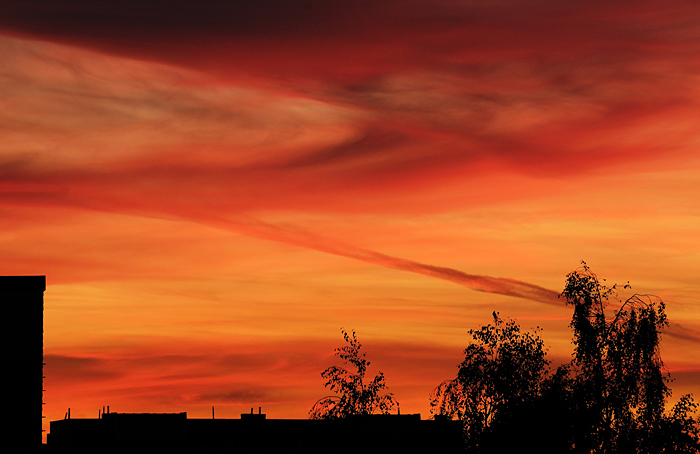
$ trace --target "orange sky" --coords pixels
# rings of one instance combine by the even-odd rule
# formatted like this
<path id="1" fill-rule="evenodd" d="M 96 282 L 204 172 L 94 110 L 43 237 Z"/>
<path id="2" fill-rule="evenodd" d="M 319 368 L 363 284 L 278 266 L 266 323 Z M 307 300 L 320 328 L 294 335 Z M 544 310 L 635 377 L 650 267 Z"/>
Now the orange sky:
<path id="1" fill-rule="evenodd" d="M 438 383 L 454 376 L 470 329 L 489 323 L 493 309 L 527 327 L 541 326 L 553 362 L 566 361 L 570 354 L 570 309 L 555 302 L 567 274 L 585 260 L 599 276 L 663 298 L 672 324 L 663 340 L 662 356 L 674 378 L 674 396 L 700 390 L 700 203 L 700 6 L 694 2 L 515 2 L 430 0 L 372 1 L 169 2 L 167 11 L 154 2 L 121 1 L 98 7 L 87 1 L 2 2 L 0 22 L 0 275 L 47 274 L 45 321 L 45 416 L 60 420 L 69 406 L 74 417 L 95 417 L 104 404 L 114 411 L 188 412 L 191 417 L 208 417 L 213 404 L 219 417 L 234 417 L 258 405 L 272 418 L 304 418 L 315 401 L 327 394 L 319 373 L 334 362 L 333 349 L 342 343 L 340 328 L 355 329 L 376 371 L 382 370 L 404 413 L 429 415 L 428 394 Z"/>

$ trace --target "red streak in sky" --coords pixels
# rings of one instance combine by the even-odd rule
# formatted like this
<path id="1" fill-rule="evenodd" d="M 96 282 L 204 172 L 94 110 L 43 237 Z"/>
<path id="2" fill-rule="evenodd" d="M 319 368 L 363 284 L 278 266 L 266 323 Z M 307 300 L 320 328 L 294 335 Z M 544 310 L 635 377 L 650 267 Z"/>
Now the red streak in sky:
<path id="1" fill-rule="evenodd" d="M 373 251 L 356 247 L 316 235 L 310 232 L 297 229 L 285 228 L 256 220 L 248 222 L 236 221 L 209 216 L 196 215 L 197 219 L 227 230 L 234 230 L 258 237 L 295 245 L 335 255 L 351 258 L 365 262 L 390 268 L 419 274 L 456 283 L 476 291 L 499 294 L 526 299 L 559 306 L 563 305 L 563 301 L 559 299 L 557 292 L 532 284 L 512 279 L 470 274 L 451 268 L 431 265 L 391 256 Z"/>

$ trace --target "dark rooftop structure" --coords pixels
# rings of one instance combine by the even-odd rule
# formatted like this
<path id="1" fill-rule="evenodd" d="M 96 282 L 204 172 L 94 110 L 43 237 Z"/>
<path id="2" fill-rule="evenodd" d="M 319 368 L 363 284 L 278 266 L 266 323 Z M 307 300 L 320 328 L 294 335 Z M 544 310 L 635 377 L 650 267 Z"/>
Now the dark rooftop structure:
<path id="1" fill-rule="evenodd" d="M 46 286 L 46 276 L 0 276 L 0 302 L 4 315 L 2 333 L 2 342 L 4 357 L 4 379 L 5 384 L 4 407 L 12 412 L 13 417 L 4 423 L 5 443 L 10 446 L 41 447 L 42 441 L 43 397 L 43 297 Z"/>
<path id="2" fill-rule="evenodd" d="M 134 449 L 168 453 L 216 452 L 243 453 L 322 453 L 326 454 L 347 453 L 455 453 L 463 450 L 461 422 L 445 420 L 421 420 L 420 415 L 376 415 L 358 416 L 335 420 L 283 419 L 267 419 L 265 414 L 243 414 L 240 419 L 188 419 L 186 413 L 144 414 L 106 412 L 98 419 L 66 419 L 51 422 L 48 446 L 51 452 L 85 453 L 90 452 L 127 452 Z"/>
<path id="3" fill-rule="evenodd" d="M 5 423 L 7 445 L 22 447 L 22 452 L 34 452 L 67 453 L 88 453 L 161 452 L 170 454 L 203 452 L 312 454 L 401 453 L 463 453 L 462 422 L 444 419 L 421 420 L 420 415 L 365 415 L 333 420 L 285 419 L 268 419 L 259 408 L 257 413 L 242 414 L 240 419 L 215 419 L 212 407 L 212 419 L 188 419 L 186 413 L 112 413 L 107 406 L 96 419 L 70 417 L 70 408 L 63 420 L 51 421 L 46 445 L 42 445 L 43 393 L 43 296 L 46 286 L 46 276 L 0 276 L 0 300 L 8 316 L 3 332 L 8 369 L 6 379 L 12 392 L 6 393 L 7 405 L 18 416 Z"/>

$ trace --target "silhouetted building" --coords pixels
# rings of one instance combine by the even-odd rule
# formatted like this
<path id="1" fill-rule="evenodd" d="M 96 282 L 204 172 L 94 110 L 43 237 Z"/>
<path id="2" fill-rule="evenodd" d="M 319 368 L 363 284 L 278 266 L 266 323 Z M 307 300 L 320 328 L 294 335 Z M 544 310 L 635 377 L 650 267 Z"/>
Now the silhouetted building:
<path id="1" fill-rule="evenodd" d="M 455 453 L 463 451 L 462 427 L 460 421 L 438 420 L 421 420 L 419 415 L 375 415 L 351 417 L 339 420 L 269 419 L 263 414 L 243 414 L 240 419 L 187 419 L 186 413 L 166 414 L 105 413 L 101 419 L 66 419 L 51 422 L 48 444 L 52 452 L 86 453 L 91 452 L 126 452 L 133 449 L 170 453 L 217 452 L 244 453 L 321 453 L 325 454 L 374 453 Z"/>
<path id="2" fill-rule="evenodd" d="M 10 419 L 3 423 L 6 433 L 4 442 L 7 446 L 40 447 L 42 442 L 43 392 L 43 297 L 46 286 L 46 276 L 0 276 L 0 303 L 3 311 L 2 344 L 4 356 L 3 373 L 4 390 L 3 406 L 6 414 L 11 415 Z"/>

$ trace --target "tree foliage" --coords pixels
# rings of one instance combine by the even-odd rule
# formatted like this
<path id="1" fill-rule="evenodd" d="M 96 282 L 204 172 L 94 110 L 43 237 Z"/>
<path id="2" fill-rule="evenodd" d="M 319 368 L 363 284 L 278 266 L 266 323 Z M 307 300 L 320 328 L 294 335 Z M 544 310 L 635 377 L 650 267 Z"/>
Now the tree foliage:
<path id="1" fill-rule="evenodd" d="M 335 393 L 335 395 L 325 397 L 316 402 L 309 413 L 311 419 L 334 419 L 343 418 L 354 415 L 367 415 L 376 413 L 387 414 L 396 407 L 398 409 L 398 403 L 394 398 L 392 393 L 381 393 L 387 388 L 384 375 L 381 371 L 368 383 L 364 383 L 367 368 L 371 363 L 365 358 L 365 353 L 360 351 L 361 345 L 357 339 L 354 329 L 350 334 L 341 328 L 346 345 L 335 350 L 335 354 L 354 369 L 354 373 L 343 367 L 331 366 L 320 374 L 326 381 L 325 386 Z"/>
<path id="2" fill-rule="evenodd" d="M 692 427 L 694 422 L 689 415 L 695 407 L 690 396 L 684 396 L 670 414 L 665 413 L 666 400 L 672 394 L 668 386 L 669 374 L 664 372 L 664 366 L 659 353 L 660 334 L 668 324 L 663 301 L 654 296 L 635 294 L 623 301 L 618 299 L 618 286 L 606 287 L 583 261 L 582 267 L 567 275 L 565 288 L 561 295 L 574 310 L 570 325 L 573 331 L 574 353 L 572 363 L 573 378 L 572 387 L 576 424 L 590 429 L 574 432 L 573 443 L 577 451 L 597 453 L 610 452 L 659 452 L 670 426 Z M 696 452 L 691 445 L 675 447 L 682 452 Z M 618 306 L 609 317 L 609 306 Z M 630 288 L 629 284 L 624 284 L 623 289 Z"/>
<path id="3" fill-rule="evenodd" d="M 607 287 L 582 261 L 582 267 L 567 275 L 565 287 L 561 295 L 573 309 L 571 324 L 574 349 L 571 362 L 551 372 L 542 341 L 536 334 L 522 333 L 514 321 L 503 322 L 494 312 L 494 324 L 470 331 L 473 341 L 465 350 L 465 359 L 459 366 L 457 377 L 438 386 L 431 395 L 432 414 L 459 419 L 464 422 L 466 447 L 472 452 L 511 452 L 515 449 L 534 448 L 539 452 L 610 453 L 699 453 L 698 422 L 693 416 L 696 406 L 690 395 L 683 396 L 670 411 L 666 411 L 670 379 L 659 354 L 660 334 L 668 324 L 663 301 L 654 296 L 635 294 L 624 300 L 617 299 L 619 291 L 630 288 L 629 284 Z"/>
<path id="4" fill-rule="evenodd" d="M 468 447 L 473 450 L 478 450 L 488 443 L 489 434 L 493 431 L 494 426 L 510 420 L 520 411 L 540 395 L 540 388 L 549 364 L 545 357 L 544 343 L 536 333 L 521 332 L 519 325 L 511 320 L 503 321 L 497 313 L 493 312 L 493 323 L 476 330 L 468 331 L 474 340 L 464 351 L 465 359 L 459 366 L 457 378 L 444 382 L 433 391 L 431 398 L 431 412 L 451 419 L 456 417 L 463 422 Z"/>

